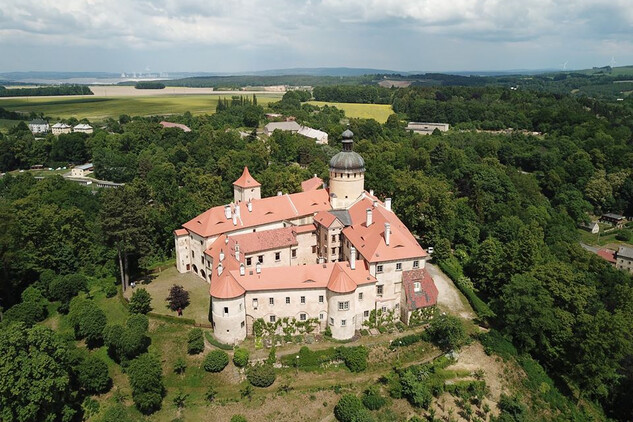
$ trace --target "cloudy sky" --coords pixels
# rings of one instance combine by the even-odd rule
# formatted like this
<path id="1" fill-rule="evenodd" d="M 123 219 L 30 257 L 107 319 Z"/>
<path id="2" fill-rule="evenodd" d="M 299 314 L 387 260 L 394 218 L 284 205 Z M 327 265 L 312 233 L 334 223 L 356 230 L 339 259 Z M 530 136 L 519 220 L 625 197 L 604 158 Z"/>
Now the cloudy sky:
<path id="1" fill-rule="evenodd" d="M 227 72 L 302 67 L 366 67 L 401 70 L 442 71 L 563 68 L 576 69 L 610 64 L 614 59 L 617 65 L 633 64 L 633 5 L 631 0 L 165 0 L 2 0 L 0 6 L 0 71 L 54 70 L 59 71 L 194 71 Z"/>

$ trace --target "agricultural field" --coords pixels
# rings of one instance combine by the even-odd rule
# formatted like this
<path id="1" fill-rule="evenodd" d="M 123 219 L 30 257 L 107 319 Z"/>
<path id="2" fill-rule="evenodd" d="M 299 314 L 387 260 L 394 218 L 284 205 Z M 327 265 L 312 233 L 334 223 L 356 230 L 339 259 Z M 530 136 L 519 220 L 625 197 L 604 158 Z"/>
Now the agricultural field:
<path id="1" fill-rule="evenodd" d="M 28 113 L 41 113 L 54 119 L 75 117 L 80 119 L 86 118 L 92 121 L 98 121 L 108 118 L 117 118 L 122 114 L 138 116 L 182 114 L 188 111 L 195 115 L 208 114 L 214 114 L 219 98 L 240 95 L 240 92 L 222 94 L 190 95 L 121 96 L 117 97 L 94 96 L 70 97 L 22 98 L 0 99 L 0 107 L 13 111 Z M 281 94 L 257 94 L 258 103 L 264 105 L 270 102 L 279 101 Z M 4 126 L 0 121 L 0 127 Z"/>
<path id="2" fill-rule="evenodd" d="M 309 104 L 320 106 L 328 105 L 330 106 L 334 106 L 345 111 L 346 116 L 352 118 L 372 118 L 381 123 L 385 123 L 389 115 L 393 114 L 391 106 L 383 104 L 370 104 L 348 103 L 323 102 L 321 101 L 310 101 Z"/>

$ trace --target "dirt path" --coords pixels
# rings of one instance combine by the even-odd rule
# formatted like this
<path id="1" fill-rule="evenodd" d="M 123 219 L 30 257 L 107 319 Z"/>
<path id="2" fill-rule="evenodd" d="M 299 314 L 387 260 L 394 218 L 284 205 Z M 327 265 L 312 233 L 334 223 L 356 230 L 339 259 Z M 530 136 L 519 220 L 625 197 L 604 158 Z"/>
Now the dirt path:
<path id="1" fill-rule="evenodd" d="M 451 279 L 442 272 L 439 268 L 434 265 L 426 263 L 425 267 L 433 279 L 438 290 L 438 305 L 447 309 L 451 312 L 457 314 L 463 318 L 471 320 L 475 318 L 475 315 L 467 301 L 456 287 Z"/>

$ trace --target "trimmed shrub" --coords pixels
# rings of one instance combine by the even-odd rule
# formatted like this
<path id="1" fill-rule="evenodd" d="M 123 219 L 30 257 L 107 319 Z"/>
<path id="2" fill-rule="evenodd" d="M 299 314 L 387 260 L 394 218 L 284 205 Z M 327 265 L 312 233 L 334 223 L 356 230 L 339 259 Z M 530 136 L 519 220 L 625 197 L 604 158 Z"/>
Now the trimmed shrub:
<path id="1" fill-rule="evenodd" d="M 334 408 L 334 415 L 339 422 L 355 422 L 357 418 L 362 412 L 364 410 L 362 402 L 359 398 L 352 394 L 344 394 Z"/>
<path id="2" fill-rule="evenodd" d="M 424 338 L 422 334 L 412 334 L 410 335 L 404 336 L 393 340 L 390 345 L 390 349 L 393 350 L 399 347 L 404 347 L 422 341 Z"/>
<path id="3" fill-rule="evenodd" d="M 220 349 L 225 350 L 233 350 L 233 346 L 225 344 L 220 342 L 212 336 L 209 332 L 205 332 L 204 334 L 207 341 L 214 346 Z"/>
<path id="4" fill-rule="evenodd" d="M 207 354 L 204 360 L 203 365 L 204 370 L 215 373 L 220 372 L 228 365 L 229 361 L 229 357 L 227 353 L 221 350 L 214 350 Z"/>
<path id="5" fill-rule="evenodd" d="M 276 374 L 274 368 L 270 365 L 258 364 L 249 368 L 247 374 L 247 378 L 250 383 L 254 386 L 263 388 L 268 387 L 273 384 L 276 378 Z"/>
<path id="6" fill-rule="evenodd" d="M 129 305 L 129 312 L 134 313 L 146 314 L 152 310 L 151 303 L 151 295 L 143 288 L 139 288 L 134 291 L 130 300 Z"/>
<path id="7" fill-rule="evenodd" d="M 87 392 L 99 394 L 104 393 L 110 390 L 112 383 L 112 381 L 109 375 L 107 363 L 95 356 L 89 356 L 76 368 L 79 383 Z"/>
<path id="8" fill-rule="evenodd" d="M 198 354 L 204 351 L 204 342 L 203 333 L 200 328 L 193 328 L 188 335 L 188 354 Z"/>
<path id="9" fill-rule="evenodd" d="M 239 348 L 235 350 L 233 358 L 233 363 L 238 367 L 242 368 L 247 366 L 249 361 L 249 351 L 243 348 Z"/>
<path id="10" fill-rule="evenodd" d="M 174 364 L 174 372 L 178 374 L 182 374 L 186 371 L 187 365 L 185 359 L 181 357 L 179 357 Z"/>
<path id="11" fill-rule="evenodd" d="M 378 386 L 373 385 L 364 391 L 362 398 L 362 402 L 365 407 L 370 410 L 378 410 L 386 404 L 386 399 L 381 396 Z"/>

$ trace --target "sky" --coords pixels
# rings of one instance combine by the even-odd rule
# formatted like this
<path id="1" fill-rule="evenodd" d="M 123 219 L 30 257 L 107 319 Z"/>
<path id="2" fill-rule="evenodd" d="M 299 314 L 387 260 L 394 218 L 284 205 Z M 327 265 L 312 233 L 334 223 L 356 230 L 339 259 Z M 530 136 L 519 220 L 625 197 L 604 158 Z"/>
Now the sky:
<path id="1" fill-rule="evenodd" d="M 16 71 L 193 72 L 237 72 L 302 67 L 356 67 L 411 71 L 458 71 L 534 69 L 581 69 L 596 66 L 633 64 L 633 0 L 220 0 L 2 0 L 0 6 L 0 72 Z"/>

